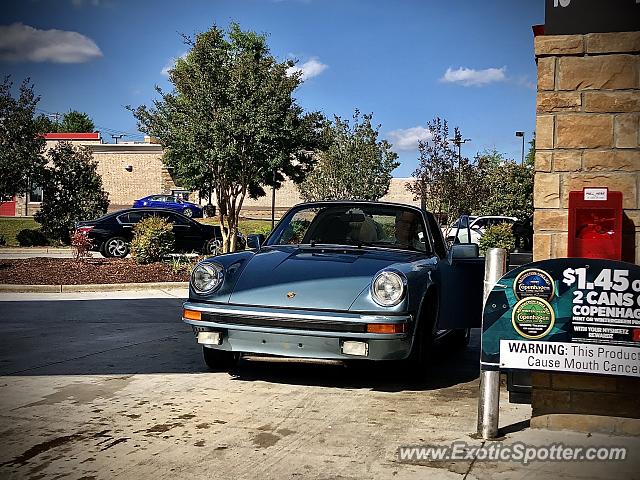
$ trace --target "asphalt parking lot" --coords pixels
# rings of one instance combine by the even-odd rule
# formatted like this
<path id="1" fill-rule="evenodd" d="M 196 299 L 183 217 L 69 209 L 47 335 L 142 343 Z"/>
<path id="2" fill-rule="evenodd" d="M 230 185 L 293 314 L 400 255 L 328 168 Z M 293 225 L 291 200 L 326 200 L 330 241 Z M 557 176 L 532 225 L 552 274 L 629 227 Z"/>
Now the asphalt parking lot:
<path id="1" fill-rule="evenodd" d="M 343 365 L 245 359 L 232 373 L 209 373 L 205 369 L 191 331 L 179 321 L 182 292 L 147 294 L 80 294 L 0 297 L 0 477 L 37 479 L 160 478 L 512 478 L 555 476 L 561 472 L 572 478 L 609 478 L 612 471 L 624 478 L 638 478 L 638 458 L 619 464 L 540 463 L 524 467 L 519 464 L 463 461 L 400 463 L 396 449 L 403 445 L 446 444 L 457 439 L 478 445 L 482 442 L 473 438 L 477 407 L 479 336 L 475 331 L 469 349 L 457 352 L 445 344 L 438 346 L 426 381 L 403 381 L 392 367 L 347 368 Z M 501 415 L 502 442 L 549 443 L 560 440 L 569 443 L 621 444 L 619 437 L 536 431 L 528 429 L 529 406 L 509 405 L 503 392 Z M 638 451 L 638 440 L 623 440 Z"/>

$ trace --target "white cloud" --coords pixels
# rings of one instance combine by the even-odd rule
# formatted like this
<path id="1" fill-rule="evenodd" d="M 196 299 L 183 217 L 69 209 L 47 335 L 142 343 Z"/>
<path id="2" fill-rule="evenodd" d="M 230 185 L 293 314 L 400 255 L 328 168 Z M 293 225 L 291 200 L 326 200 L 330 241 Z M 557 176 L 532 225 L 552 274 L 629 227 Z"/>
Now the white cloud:
<path id="1" fill-rule="evenodd" d="M 440 80 L 443 82 L 460 84 L 464 86 L 484 86 L 496 82 L 502 82 L 506 80 L 506 66 L 501 68 L 491 68 L 479 70 L 463 67 L 453 70 L 450 66 Z"/>
<path id="2" fill-rule="evenodd" d="M 90 61 L 103 56 L 102 52 L 93 40 L 77 32 L 52 29 L 48 30 L 40 30 L 21 23 L 15 23 L 10 25 L 0 26 L 0 60 L 4 61 L 23 62 L 83 63 Z"/>
<path id="3" fill-rule="evenodd" d="M 515 83 L 520 86 L 533 90 L 537 90 L 537 84 L 529 79 L 527 76 L 522 75 L 514 79 Z"/>
<path id="4" fill-rule="evenodd" d="M 328 65 L 324 64 L 319 61 L 317 57 L 312 57 L 307 61 L 303 64 L 294 66 L 287 69 L 287 75 L 292 75 L 293 73 L 302 72 L 301 79 L 304 81 L 319 75 L 328 68 Z"/>
<path id="5" fill-rule="evenodd" d="M 394 147 L 398 150 L 417 150 L 419 141 L 426 141 L 431 140 L 432 136 L 428 129 L 420 126 L 404 129 L 400 129 L 389 132 L 389 136 Z"/>
<path id="6" fill-rule="evenodd" d="M 169 71 L 173 68 L 174 68 L 176 61 L 180 58 L 185 58 L 188 52 L 185 51 L 177 57 L 173 57 L 168 60 L 162 69 L 160 73 L 164 76 L 167 77 L 169 76 Z"/>

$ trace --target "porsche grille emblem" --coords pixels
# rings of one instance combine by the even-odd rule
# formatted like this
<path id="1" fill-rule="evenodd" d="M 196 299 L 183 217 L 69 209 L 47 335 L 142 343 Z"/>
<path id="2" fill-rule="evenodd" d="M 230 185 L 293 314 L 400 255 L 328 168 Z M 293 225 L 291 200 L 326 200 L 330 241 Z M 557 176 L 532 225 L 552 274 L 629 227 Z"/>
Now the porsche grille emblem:
<path id="1" fill-rule="evenodd" d="M 291 299 L 292 298 L 296 296 L 296 293 L 292 291 L 291 291 L 287 293 L 287 298 Z"/>

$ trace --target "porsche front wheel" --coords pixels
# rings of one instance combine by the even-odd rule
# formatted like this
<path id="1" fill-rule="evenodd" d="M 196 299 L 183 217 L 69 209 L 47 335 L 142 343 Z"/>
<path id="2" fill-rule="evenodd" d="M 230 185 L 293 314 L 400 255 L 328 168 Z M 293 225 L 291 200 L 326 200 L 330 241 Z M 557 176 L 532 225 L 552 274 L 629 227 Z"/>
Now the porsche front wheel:
<path id="1" fill-rule="evenodd" d="M 239 353 L 216 349 L 203 346 L 203 356 L 206 366 L 212 371 L 227 371 L 233 368 L 238 363 L 239 357 Z"/>

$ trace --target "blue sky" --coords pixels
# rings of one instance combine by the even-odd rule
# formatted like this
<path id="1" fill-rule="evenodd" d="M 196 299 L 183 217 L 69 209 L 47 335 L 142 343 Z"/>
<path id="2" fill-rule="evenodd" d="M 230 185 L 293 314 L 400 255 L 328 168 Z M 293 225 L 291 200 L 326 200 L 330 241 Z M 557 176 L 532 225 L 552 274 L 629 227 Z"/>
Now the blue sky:
<path id="1" fill-rule="evenodd" d="M 534 131 L 536 66 L 534 61 L 532 25 L 545 22 L 543 0 L 506 1 L 436 0 L 411 1 L 319 0 L 227 0 L 214 1 L 27 0 L 3 2 L 0 24 L 0 68 L 3 75 L 10 74 L 16 83 L 30 76 L 42 98 L 39 108 L 46 112 L 85 111 L 93 118 L 105 141 L 112 141 L 111 132 L 127 132 L 129 141 L 142 138 L 126 105 L 149 104 L 155 96 L 154 85 L 171 88 L 163 69 L 186 50 L 179 33 L 192 34 L 208 29 L 213 23 L 225 27 L 234 20 L 244 28 L 267 34 L 272 53 L 280 59 L 295 57 L 307 78 L 295 95 L 304 109 L 350 117 L 356 107 L 365 113 L 373 112 L 383 136 L 393 143 L 402 164 L 394 173 L 395 177 L 409 176 L 417 164 L 416 138 L 424 138 L 426 122 L 437 115 L 448 120 L 451 126 L 459 126 L 469 142 L 463 146 L 463 155 L 470 157 L 482 149 L 494 147 L 511 158 L 520 158 L 521 139 L 514 137 L 515 130 L 525 130 L 528 141 Z"/>

